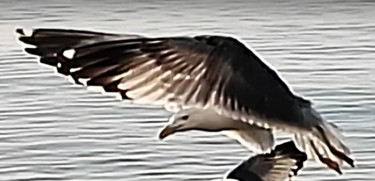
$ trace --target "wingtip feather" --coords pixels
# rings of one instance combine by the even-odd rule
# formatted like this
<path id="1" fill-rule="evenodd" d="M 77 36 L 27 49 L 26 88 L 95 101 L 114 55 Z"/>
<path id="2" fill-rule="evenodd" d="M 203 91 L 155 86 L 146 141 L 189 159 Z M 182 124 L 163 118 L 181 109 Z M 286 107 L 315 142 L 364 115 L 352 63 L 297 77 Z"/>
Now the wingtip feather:
<path id="1" fill-rule="evenodd" d="M 27 53 L 39 56 L 43 55 L 42 54 L 39 50 L 40 49 L 34 48 L 26 48 L 24 49 Z"/>
<path id="2" fill-rule="evenodd" d="M 17 28 L 16 27 L 15 32 L 20 35 L 25 36 L 25 34 L 23 28 Z"/>

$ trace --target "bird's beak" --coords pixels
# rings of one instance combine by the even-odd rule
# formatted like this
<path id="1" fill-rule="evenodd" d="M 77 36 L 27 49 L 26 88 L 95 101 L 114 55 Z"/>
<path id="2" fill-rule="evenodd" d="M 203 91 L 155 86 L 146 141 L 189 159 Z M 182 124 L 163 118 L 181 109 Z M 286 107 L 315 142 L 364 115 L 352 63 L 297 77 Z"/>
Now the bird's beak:
<path id="1" fill-rule="evenodd" d="M 159 134 L 159 139 L 161 140 L 172 134 L 175 134 L 173 133 L 177 132 L 177 127 L 171 126 L 172 125 L 167 125 Z"/>

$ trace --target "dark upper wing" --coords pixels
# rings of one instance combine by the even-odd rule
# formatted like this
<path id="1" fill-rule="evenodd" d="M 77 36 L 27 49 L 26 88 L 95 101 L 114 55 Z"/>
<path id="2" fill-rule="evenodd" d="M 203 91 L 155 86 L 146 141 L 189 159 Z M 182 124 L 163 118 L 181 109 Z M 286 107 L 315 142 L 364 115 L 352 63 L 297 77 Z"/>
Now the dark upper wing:
<path id="1" fill-rule="evenodd" d="M 231 179 L 235 179 L 241 181 L 285 181 L 289 180 L 293 175 L 297 175 L 297 172 L 303 167 L 303 163 L 307 160 L 307 155 L 297 149 L 293 142 L 294 141 L 290 141 L 279 145 L 269 154 L 258 155 L 254 156 L 243 162 L 228 174 L 226 177 Z"/>
<path id="2" fill-rule="evenodd" d="M 37 46 L 34 48 L 25 48 L 25 51 L 31 54 L 37 55 L 41 57 L 41 63 L 50 64 L 48 65 L 56 66 L 57 62 L 56 59 L 58 53 L 70 48 L 91 44 L 104 41 L 109 41 L 119 39 L 133 39 L 142 37 L 137 35 L 123 35 L 106 33 L 78 30 L 49 29 L 37 29 L 32 31 L 30 36 L 26 33 L 24 29 L 17 29 L 16 31 L 20 36 L 20 41 L 24 42 L 24 43 Z"/>
<path id="3" fill-rule="evenodd" d="M 162 38 L 124 38 L 119 35 L 67 30 L 35 30 L 31 36 L 21 35 L 20 40 L 28 44 L 36 45 L 36 48 L 26 49 L 29 53 L 41 56 L 41 62 L 56 66 L 59 73 L 70 75 L 76 82 L 96 86 L 102 86 L 107 92 L 119 92 L 124 99 L 130 99 L 135 102 L 164 105 L 176 105 L 180 107 L 211 107 L 221 114 L 229 115 L 233 118 L 248 121 L 253 120 L 254 116 L 264 118 L 268 120 L 293 120 L 297 121 L 301 118 L 298 106 L 309 103 L 293 95 L 285 84 L 272 69 L 265 64 L 250 50 L 237 40 L 229 37 L 213 36 L 180 37 Z"/>

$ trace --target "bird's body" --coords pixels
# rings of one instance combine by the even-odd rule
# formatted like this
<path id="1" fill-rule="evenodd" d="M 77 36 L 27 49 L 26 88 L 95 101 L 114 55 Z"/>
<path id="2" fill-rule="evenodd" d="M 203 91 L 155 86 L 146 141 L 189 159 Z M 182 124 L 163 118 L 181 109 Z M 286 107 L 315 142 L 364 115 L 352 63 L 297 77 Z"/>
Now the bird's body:
<path id="1" fill-rule="evenodd" d="M 242 121 L 236 120 L 229 117 L 218 114 L 214 110 L 210 109 L 198 109 L 193 108 L 189 109 L 185 109 L 173 115 L 170 119 L 170 123 L 164 128 L 160 134 L 160 138 L 164 138 L 171 134 L 176 132 L 187 131 L 192 129 L 204 131 L 219 131 L 231 138 L 236 140 L 250 150 L 260 153 L 263 153 L 269 151 L 273 148 L 274 144 L 274 139 L 273 135 L 272 130 L 261 127 L 254 125 L 249 124 Z M 182 120 L 179 122 L 175 120 L 177 120 Z M 186 122 L 187 119 L 190 122 Z"/>
<path id="2" fill-rule="evenodd" d="M 163 106 L 168 110 L 175 112 L 171 119 L 170 123 L 181 122 L 182 126 L 166 133 L 191 130 L 220 131 L 233 131 L 238 134 L 244 130 L 258 130 L 263 136 L 247 132 L 238 138 L 246 138 L 244 142 L 253 142 L 260 148 L 266 150 L 274 144 L 271 130 L 282 130 L 296 134 L 300 139 L 300 147 L 307 146 L 318 157 L 320 161 L 339 172 L 342 160 L 353 166 L 353 161 L 348 157 L 349 151 L 338 135 L 337 129 L 322 118 L 312 106 L 311 102 L 294 94 L 276 72 L 263 62 L 255 52 L 236 39 L 224 36 L 166 37 L 154 38 L 132 35 L 122 35 L 72 30 L 38 29 L 27 36 L 23 30 L 16 30 L 20 35 L 20 41 L 36 46 L 24 49 L 29 53 L 40 56 L 42 62 L 56 67 L 58 72 L 65 75 L 70 75 L 77 84 L 102 87 L 105 92 L 118 92 L 122 99 L 138 103 Z M 193 114 L 199 115 L 193 122 L 189 117 Z M 191 122 L 200 123 L 192 126 Z"/>

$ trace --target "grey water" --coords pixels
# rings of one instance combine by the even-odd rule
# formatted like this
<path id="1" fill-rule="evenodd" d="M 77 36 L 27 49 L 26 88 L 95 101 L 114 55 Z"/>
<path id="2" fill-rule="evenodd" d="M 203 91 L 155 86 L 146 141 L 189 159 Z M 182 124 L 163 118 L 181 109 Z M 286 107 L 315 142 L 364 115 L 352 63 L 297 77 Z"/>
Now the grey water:
<path id="1" fill-rule="evenodd" d="M 71 28 L 119 33 L 138 33 L 148 36 L 160 36 L 210 34 L 230 35 L 239 38 L 254 49 L 273 66 L 296 93 L 314 101 L 315 106 L 327 119 L 340 127 L 356 161 L 356 168 L 346 168 L 341 176 L 310 161 L 295 180 L 302 181 L 344 180 L 351 181 L 374 181 L 375 174 L 375 1 L 366 0 L 304 0 L 300 1 L 284 0 L 249 1 L 241 0 L 223 1 L 179 1 L 175 0 L 161 1 L 82 1 L 0 0 L 0 180 L 9 181 L 53 180 L 76 181 L 88 180 L 93 181 L 111 180 L 140 181 L 210 180 L 220 178 L 229 169 L 252 154 L 234 141 L 218 133 L 189 132 L 177 134 L 163 141 L 157 140 L 157 134 L 171 114 L 160 108 L 135 105 L 119 101 L 113 97 L 90 91 L 83 87 L 71 83 L 65 78 L 56 74 L 52 68 L 39 65 L 36 57 L 25 54 L 13 31 L 18 27 L 35 28 Z"/>

